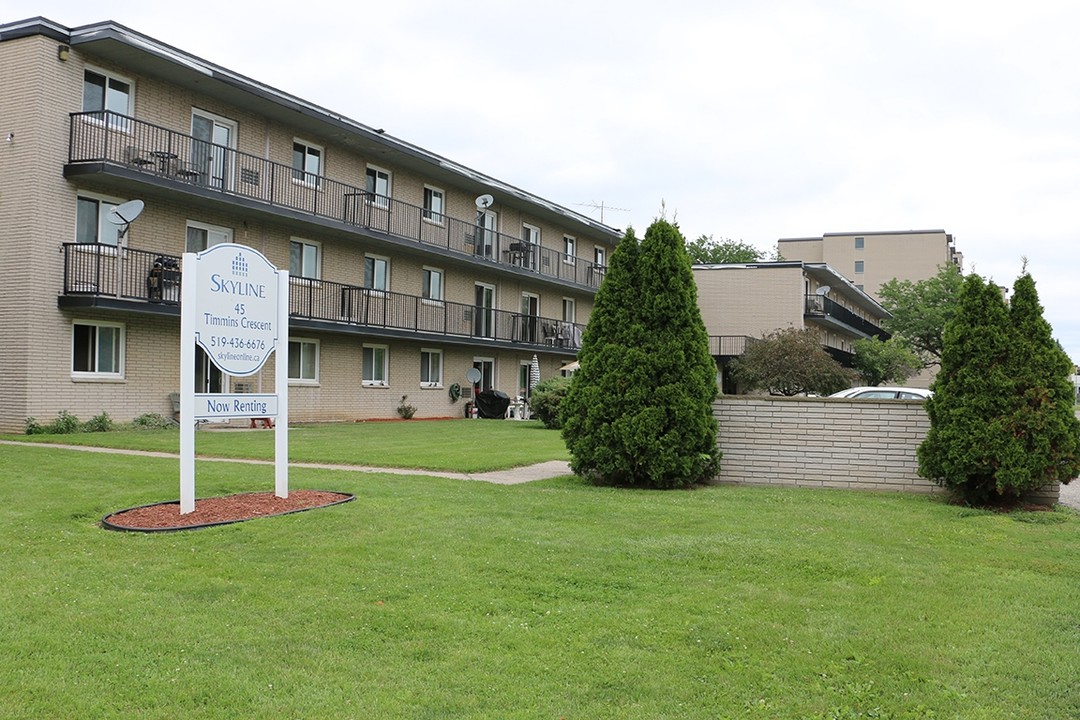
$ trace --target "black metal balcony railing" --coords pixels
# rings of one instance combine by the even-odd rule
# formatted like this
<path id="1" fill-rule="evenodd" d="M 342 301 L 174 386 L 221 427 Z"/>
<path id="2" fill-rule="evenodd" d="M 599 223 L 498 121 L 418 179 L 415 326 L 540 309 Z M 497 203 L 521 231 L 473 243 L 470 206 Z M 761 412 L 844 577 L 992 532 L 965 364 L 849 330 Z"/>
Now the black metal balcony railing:
<path id="1" fill-rule="evenodd" d="M 715 357 L 720 356 L 736 357 L 745 353 L 747 348 L 759 341 L 757 338 L 739 335 L 723 335 L 721 336 L 709 336 L 710 354 Z"/>
<path id="2" fill-rule="evenodd" d="M 827 297 L 816 295 L 806 295 L 805 310 L 806 315 L 818 317 L 829 317 L 849 327 L 870 337 L 877 336 L 884 340 L 891 336 L 879 326 L 861 317 Z"/>
<path id="3" fill-rule="evenodd" d="M 109 111 L 71 113 L 68 163 L 105 163 L 208 190 L 343 223 L 398 238 L 441 247 L 472 258 L 525 269 L 543 276 L 590 287 L 600 286 L 606 267 L 479 226 L 475 218 L 462 220 L 373 193 L 356 186 L 304 172 L 281 164 Z"/>
<path id="4" fill-rule="evenodd" d="M 398 330 L 489 341 L 500 341 L 572 349 L 580 348 L 583 324 L 441 300 L 435 300 L 393 292 L 376 290 L 322 280 L 295 277 L 290 279 L 289 308 L 291 318 L 338 323 L 365 328 Z M 100 296 L 134 301 L 178 305 L 180 300 L 180 258 L 164 254 L 104 245 L 68 243 L 63 245 L 64 261 L 64 294 Z"/>

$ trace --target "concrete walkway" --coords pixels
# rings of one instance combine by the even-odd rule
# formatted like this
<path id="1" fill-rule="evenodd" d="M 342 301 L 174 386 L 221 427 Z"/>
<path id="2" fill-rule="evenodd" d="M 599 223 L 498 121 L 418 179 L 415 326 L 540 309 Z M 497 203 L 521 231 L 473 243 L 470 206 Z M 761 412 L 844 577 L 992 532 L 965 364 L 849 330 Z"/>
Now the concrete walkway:
<path id="1" fill-rule="evenodd" d="M 472 480 L 504 485 L 511 485 L 572 474 L 567 461 L 549 461 L 534 465 L 481 473 L 463 473 L 417 469 L 389 468 L 366 466 L 294 462 L 289 463 L 290 468 L 305 468 L 357 472 L 436 477 L 465 480 Z M 179 455 L 175 453 L 81 446 L 60 444 L 10 441 L 0 441 L 0 445 L 12 445 L 54 448 L 75 451 L 179 459 Z M 273 461 L 267 460 L 208 457 L 196 457 L 199 462 L 228 462 L 258 465 L 273 465 Z"/>

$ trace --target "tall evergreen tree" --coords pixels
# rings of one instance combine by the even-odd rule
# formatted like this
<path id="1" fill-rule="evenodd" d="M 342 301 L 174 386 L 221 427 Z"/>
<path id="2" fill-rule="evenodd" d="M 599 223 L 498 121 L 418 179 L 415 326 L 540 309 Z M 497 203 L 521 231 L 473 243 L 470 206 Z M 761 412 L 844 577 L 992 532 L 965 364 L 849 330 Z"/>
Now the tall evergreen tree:
<path id="1" fill-rule="evenodd" d="M 581 367 L 562 406 L 563 434 L 571 453 L 573 470 L 597 482 L 667 488 L 684 486 L 712 478 L 718 466 L 717 428 L 711 405 L 717 393 L 715 364 L 708 350 L 708 339 L 697 304 L 696 288 L 681 234 L 675 226 L 662 219 L 651 224 L 640 246 L 631 232 L 617 246 L 584 337 L 579 358 Z"/>
<path id="2" fill-rule="evenodd" d="M 1050 324 L 1044 319 L 1034 280 L 1026 271 L 1016 280 L 1009 315 L 1013 338 L 1011 345 L 1010 375 L 1014 384 L 1014 406 L 1004 428 L 1011 441 L 997 471 L 998 492 L 1018 494 L 1055 482 L 1068 482 L 1080 473 L 1080 423 L 1074 413 L 1074 390 L 1070 377 L 1073 367 L 1070 359 L 1053 338 Z"/>
<path id="3" fill-rule="evenodd" d="M 985 503 L 1001 498 L 996 477 L 1001 459 L 1008 450 L 1007 422 L 1013 405 L 1010 354 L 1011 334 L 1008 330 L 1008 311 L 998 288 L 972 273 L 966 277 L 959 293 L 956 313 L 944 328 L 940 370 L 932 386 L 934 394 L 925 404 L 932 424 L 926 438 L 918 449 L 919 474 L 948 488 L 968 502 Z"/>

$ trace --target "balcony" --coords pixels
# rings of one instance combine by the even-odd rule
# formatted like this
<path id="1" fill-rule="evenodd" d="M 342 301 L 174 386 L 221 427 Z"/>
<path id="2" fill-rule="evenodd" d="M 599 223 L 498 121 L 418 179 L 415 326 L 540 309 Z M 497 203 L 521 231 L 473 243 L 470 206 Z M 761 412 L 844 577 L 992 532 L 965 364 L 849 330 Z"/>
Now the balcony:
<path id="1" fill-rule="evenodd" d="M 831 328 L 863 337 L 871 337 L 876 336 L 883 340 L 887 340 L 891 336 L 879 326 L 869 321 L 864 319 L 827 297 L 816 295 L 805 295 L 805 316 Z"/>
<path id="2" fill-rule="evenodd" d="M 369 192 L 365 189 L 304 171 L 109 111 L 71 113 L 67 174 L 75 174 L 79 166 L 101 165 L 136 179 L 142 178 L 179 190 L 276 210 L 342 225 L 371 236 L 440 248 L 462 258 L 538 275 L 543 278 L 595 289 L 601 284 L 606 267 L 476 225 L 476 218 L 460 219 Z"/>
<path id="3" fill-rule="evenodd" d="M 713 357 L 720 358 L 728 358 L 741 356 L 745 353 L 747 348 L 760 340 L 754 337 L 739 335 L 724 335 L 722 336 L 709 336 L 710 353 Z"/>
<path id="4" fill-rule="evenodd" d="M 291 326 L 338 332 L 351 332 L 403 338 L 436 337 L 465 344 L 503 343 L 570 354 L 580 348 L 584 325 L 542 317 L 337 283 L 324 280 L 295 277 L 290 278 L 289 309 Z M 181 273 L 179 257 L 146 251 L 103 245 L 68 243 L 62 246 L 64 261 L 64 288 L 58 304 L 62 307 L 100 307 L 150 313 L 179 314 Z"/>

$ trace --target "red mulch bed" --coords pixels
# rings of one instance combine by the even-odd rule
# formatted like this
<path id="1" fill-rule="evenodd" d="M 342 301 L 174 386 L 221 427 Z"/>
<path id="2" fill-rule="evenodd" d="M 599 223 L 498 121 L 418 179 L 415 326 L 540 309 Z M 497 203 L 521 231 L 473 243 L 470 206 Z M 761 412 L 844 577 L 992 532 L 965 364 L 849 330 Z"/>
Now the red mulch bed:
<path id="1" fill-rule="evenodd" d="M 352 494 L 312 490 L 290 491 L 287 499 L 278 498 L 273 492 L 244 493 L 229 496 L 197 499 L 193 513 L 180 514 L 178 501 L 159 503 L 116 512 L 105 517 L 101 523 L 108 529 L 147 531 L 159 531 L 187 529 L 237 522 L 259 517 L 287 514 L 347 502 L 355 498 Z"/>

